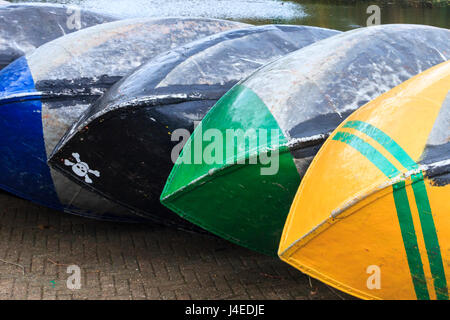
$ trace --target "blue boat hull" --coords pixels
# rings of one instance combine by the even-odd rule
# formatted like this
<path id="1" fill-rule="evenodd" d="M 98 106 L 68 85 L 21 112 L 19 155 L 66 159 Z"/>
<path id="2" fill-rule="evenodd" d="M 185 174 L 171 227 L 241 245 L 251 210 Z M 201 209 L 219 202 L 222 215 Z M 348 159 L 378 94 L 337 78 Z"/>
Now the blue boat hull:
<path id="1" fill-rule="evenodd" d="M 241 27 L 240 23 L 211 19 L 179 18 L 166 18 L 164 19 L 139 19 L 125 20 L 104 24 L 76 32 L 45 44 L 30 54 L 18 59 L 0 72 L 0 120 L 1 124 L 0 139 L 0 169 L 4 174 L 0 175 L 0 187 L 9 192 L 45 206 L 71 213 L 104 220 L 133 221 L 147 220 L 124 207 L 71 181 L 64 175 L 48 167 L 47 161 L 56 145 L 73 123 L 82 113 L 112 85 L 147 60 L 173 46 L 181 45 L 214 33 Z M 97 171 L 93 168 L 86 175 L 85 179 L 95 179 Z M 184 220 L 176 225 L 182 227 Z M 83 164 L 81 157 L 79 167 Z"/>

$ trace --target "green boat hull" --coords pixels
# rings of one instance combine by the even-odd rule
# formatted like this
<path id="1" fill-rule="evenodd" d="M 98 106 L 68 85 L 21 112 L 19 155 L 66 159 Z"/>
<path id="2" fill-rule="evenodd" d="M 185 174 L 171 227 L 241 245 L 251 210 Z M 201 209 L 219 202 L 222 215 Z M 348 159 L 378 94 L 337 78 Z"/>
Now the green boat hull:
<path id="1" fill-rule="evenodd" d="M 209 112 L 187 143 L 170 176 L 161 197 L 162 203 L 186 219 L 230 241 L 257 251 L 275 256 L 287 214 L 301 180 L 318 150 L 331 132 L 349 115 L 363 105 L 424 70 L 447 60 L 450 54 L 449 30 L 426 26 L 397 24 L 368 27 L 346 32 L 315 43 L 264 66 L 232 89 Z M 216 144 L 215 134 L 222 137 L 227 129 L 249 133 L 252 129 L 258 133 L 250 136 L 235 144 L 225 142 Z M 278 160 L 275 173 L 267 174 L 263 156 L 268 152 Z M 268 139 L 261 139 L 259 133 L 273 130 Z M 192 164 L 195 156 L 206 158 L 200 164 Z"/>
<path id="2" fill-rule="evenodd" d="M 300 182 L 300 178 L 288 148 L 282 146 L 288 142 L 269 110 L 253 91 L 241 85 L 237 85 L 226 94 L 213 108 L 196 129 L 184 148 L 169 177 L 161 197 L 161 202 L 182 217 L 223 238 L 240 245 L 266 254 L 275 256 L 284 223 L 291 203 Z M 237 139 L 232 146 L 224 139 L 220 160 L 210 164 L 202 163 L 195 164 L 195 157 L 199 153 L 195 146 L 209 128 L 218 129 L 224 138 L 228 129 L 248 131 L 253 128 L 276 132 L 280 134 L 263 145 L 252 140 L 258 136 L 249 136 L 245 148 L 238 148 Z M 255 164 L 248 165 L 252 158 L 268 150 L 279 153 L 279 169 L 275 175 L 261 175 L 261 170 L 268 167 L 259 161 Z M 206 161 L 211 145 L 203 142 L 201 152 Z M 243 118 L 252 120 L 248 122 L 236 121 Z M 257 145 L 256 150 L 248 147 L 252 145 Z M 235 151 L 229 152 L 233 146 Z M 227 157 L 227 151 L 232 157 Z"/>

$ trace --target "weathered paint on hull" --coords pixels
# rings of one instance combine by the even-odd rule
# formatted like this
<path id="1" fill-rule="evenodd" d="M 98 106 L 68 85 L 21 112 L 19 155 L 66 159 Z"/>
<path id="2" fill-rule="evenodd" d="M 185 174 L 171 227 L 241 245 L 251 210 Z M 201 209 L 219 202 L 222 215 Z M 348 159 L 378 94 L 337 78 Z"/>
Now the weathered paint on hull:
<path id="1" fill-rule="evenodd" d="M 173 47 L 219 32 L 242 26 L 242 24 L 220 20 L 187 18 L 167 18 L 165 19 L 142 19 L 124 20 L 96 26 L 71 34 L 43 45 L 32 53 L 13 62 L 0 73 L 1 141 L 0 165 L 3 173 L 0 177 L 0 187 L 19 196 L 50 207 L 72 213 L 98 218 L 120 220 L 140 219 L 128 210 L 76 184 L 61 174 L 49 168 L 47 160 L 56 145 L 70 127 L 88 107 L 93 102 L 114 83 L 147 60 Z M 87 166 L 81 153 L 80 164 L 74 163 L 71 168 L 83 171 Z M 91 166 L 91 171 L 84 174 L 85 179 L 96 179 L 99 172 Z"/>
<path id="2" fill-rule="evenodd" d="M 227 149 L 227 143 L 223 144 L 223 156 L 229 153 L 233 156 L 211 164 L 183 164 L 180 157 L 171 173 L 161 197 L 162 203 L 185 218 L 222 237 L 236 243 L 267 254 L 276 255 L 283 226 L 296 191 L 310 162 L 330 132 L 354 110 L 411 77 L 450 58 L 450 30 L 416 25 L 384 25 L 354 30 L 320 41 L 265 66 L 229 91 L 213 108 L 198 127 L 182 151 L 188 155 L 192 153 L 192 147 L 200 144 L 200 151 L 205 154 L 211 146 L 207 143 L 202 143 L 203 132 L 212 128 L 218 129 L 225 137 L 227 128 L 241 129 L 245 132 L 255 131 L 261 133 L 275 131 L 267 142 L 258 144 L 256 137 L 236 144 L 236 151 Z M 261 175 L 264 160 L 250 165 L 250 160 L 260 157 L 270 150 L 279 153 L 279 167 L 275 174 Z M 250 150 L 248 146 L 257 146 Z"/>
<path id="3" fill-rule="evenodd" d="M 18 58 L 33 51 L 36 48 L 48 42 L 65 35 L 85 28 L 104 23 L 119 20 L 112 16 L 73 7 L 59 5 L 45 4 L 22 4 L 0 3 L 5 5 L 0 8 L 0 70 Z M 71 21 L 74 14 L 81 19 L 78 21 Z"/>
<path id="4" fill-rule="evenodd" d="M 79 183 L 86 186 L 86 181 L 72 171 L 70 167 L 64 165 L 64 159 L 71 159 L 73 151 L 83 155 L 84 160 L 101 172 L 101 177 L 87 184 L 93 190 L 119 203 L 162 221 L 171 221 L 179 218 L 160 205 L 159 197 L 172 167 L 171 153 L 178 141 L 171 141 L 172 132 L 177 134 L 177 129 L 187 129 L 188 133 L 193 131 L 194 121 L 200 121 L 210 108 L 237 82 L 268 62 L 322 39 L 340 33 L 336 31 L 313 27 L 295 26 L 261 26 L 229 31 L 208 37 L 175 49 L 150 61 L 112 88 L 83 115 L 71 131 L 73 135 L 67 135 L 56 149 L 50 160 L 51 165 L 67 174 Z M 116 130 L 121 127 L 125 130 Z M 117 148 L 119 142 L 121 147 Z"/>
<path id="5" fill-rule="evenodd" d="M 335 130 L 314 159 L 303 180 L 294 199 L 282 236 L 279 249 L 280 258 L 302 271 L 339 289 L 359 297 L 369 299 L 437 299 L 448 300 L 450 271 L 450 221 L 448 215 L 450 211 L 450 92 L 450 62 L 445 62 L 413 78 L 356 111 Z"/>

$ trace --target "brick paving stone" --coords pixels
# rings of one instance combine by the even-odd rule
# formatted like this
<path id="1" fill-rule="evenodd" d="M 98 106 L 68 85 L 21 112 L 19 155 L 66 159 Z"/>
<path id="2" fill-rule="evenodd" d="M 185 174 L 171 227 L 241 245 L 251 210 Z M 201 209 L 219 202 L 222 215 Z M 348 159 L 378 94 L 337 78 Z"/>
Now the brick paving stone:
<path id="1" fill-rule="evenodd" d="M 28 290 L 27 299 L 32 300 L 42 300 L 43 297 L 42 294 L 43 289 L 40 287 L 31 286 Z"/>
<path id="2" fill-rule="evenodd" d="M 150 224 L 126 224 L 97 221 L 50 210 L 0 191 L 0 258 L 8 263 L 0 261 L 0 299 L 68 300 L 103 299 L 107 300 L 152 299 L 319 299 L 347 299 L 351 297 L 308 277 L 275 258 L 264 256 L 210 235 L 190 233 Z M 70 265 L 78 265 L 81 270 L 81 290 L 69 290 L 66 285 L 69 275 L 66 269 Z"/>

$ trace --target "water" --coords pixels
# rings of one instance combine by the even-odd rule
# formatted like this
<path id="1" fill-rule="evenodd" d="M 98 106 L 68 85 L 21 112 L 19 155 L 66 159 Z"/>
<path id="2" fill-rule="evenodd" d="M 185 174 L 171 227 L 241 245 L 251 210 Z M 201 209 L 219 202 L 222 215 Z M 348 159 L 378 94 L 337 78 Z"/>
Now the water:
<path id="1" fill-rule="evenodd" d="M 335 4 L 339 1 L 309 1 L 295 1 L 302 4 L 306 17 L 297 19 L 292 23 L 301 24 L 313 25 L 332 28 L 344 31 L 355 28 L 365 26 L 369 16 L 366 12 L 367 8 L 370 4 L 379 4 L 381 11 L 381 24 L 401 23 L 422 24 L 448 28 L 450 27 L 450 6 L 429 8 L 421 6 L 412 6 L 402 5 L 393 0 L 391 4 L 383 4 L 376 1 L 355 1 L 351 4 Z"/>
<path id="2" fill-rule="evenodd" d="M 51 1 L 39 0 L 30 0 L 36 2 L 46 2 L 78 5 L 84 7 L 127 17 L 158 16 L 197 16 L 238 20 L 263 20 L 268 21 L 275 17 L 279 17 L 287 21 L 293 20 L 306 16 L 300 4 L 292 2 L 285 2 L 274 0 L 55 0 Z M 26 2 L 24 1 L 13 1 L 14 2 Z"/>
<path id="3" fill-rule="evenodd" d="M 450 6 L 429 8 L 421 6 L 408 6 L 399 4 L 400 1 L 391 0 L 392 4 L 385 4 L 375 1 L 353 1 L 345 4 L 338 0 L 294 0 L 290 1 L 272 0 L 52 0 L 48 1 L 42 0 L 30 0 L 37 2 L 49 2 L 67 4 L 73 4 L 88 8 L 111 13 L 125 17 L 160 16 L 197 16 L 230 19 L 256 24 L 276 23 L 313 25 L 341 30 L 347 30 L 365 26 L 368 16 L 366 12 L 367 6 L 377 2 L 381 9 L 381 23 L 405 23 L 424 24 L 450 28 Z M 13 2 L 25 2 L 21 1 L 13 0 Z"/>

